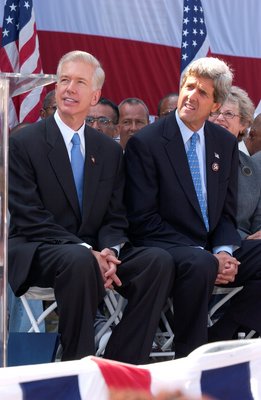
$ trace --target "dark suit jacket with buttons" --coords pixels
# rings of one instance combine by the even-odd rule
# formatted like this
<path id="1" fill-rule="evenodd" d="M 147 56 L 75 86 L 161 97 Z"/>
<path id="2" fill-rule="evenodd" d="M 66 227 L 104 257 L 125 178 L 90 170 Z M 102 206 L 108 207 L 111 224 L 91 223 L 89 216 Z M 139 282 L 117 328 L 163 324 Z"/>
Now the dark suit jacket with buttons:
<path id="1" fill-rule="evenodd" d="M 100 250 L 128 240 L 125 233 L 128 226 L 122 201 L 124 182 L 121 147 L 111 139 L 89 127 L 85 127 L 85 174 L 82 219 L 80 212 L 75 186 L 67 150 L 62 136 L 53 116 L 31 125 L 10 136 L 9 185 L 9 210 L 11 215 L 9 241 L 9 281 L 15 293 L 19 295 L 26 290 L 25 282 L 29 272 L 36 249 L 42 243 L 76 243 L 85 242 Z"/>
<path id="2" fill-rule="evenodd" d="M 261 168 L 256 157 L 251 157 L 240 151 L 239 154 L 238 192 L 238 210 L 237 214 L 238 230 L 242 239 L 243 239 L 261 229 Z"/>
<path id="3" fill-rule="evenodd" d="M 126 199 L 132 239 L 137 245 L 148 245 L 166 248 L 176 245 L 184 245 L 201 246 L 207 249 L 212 249 L 212 247 L 227 244 L 240 246 L 240 238 L 236 229 L 237 185 L 238 151 L 236 138 L 221 127 L 207 121 L 204 128 L 206 152 L 206 177 L 210 232 L 206 231 L 190 172 L 182 136 L 174 112 L 167 117 L 144 128 L 130 139 L 127 145 L 125 154 L 127 171 L 126 194 Z"/>

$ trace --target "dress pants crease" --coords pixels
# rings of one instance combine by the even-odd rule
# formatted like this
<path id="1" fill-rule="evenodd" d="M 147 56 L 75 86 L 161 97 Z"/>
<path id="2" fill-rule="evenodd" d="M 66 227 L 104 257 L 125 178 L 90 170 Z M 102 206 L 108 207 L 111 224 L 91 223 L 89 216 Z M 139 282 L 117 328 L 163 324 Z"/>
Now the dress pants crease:
<path id="1" fill-rule="evenodd" d="M 161 312 L 166 301 L 170 286 L 174 275 L 173 261 L 169 254 L 163 250 L 156 248 L 144 248 L 133 248 L 126 251 L 122 250 L 120 258 L 123 264 L 118 267 L 118 275 L 125 283 L 122 288 L 117 289 L 119 293 L 128 299 L 128 302 L 121 321 L 115 328 L 106 348 L 104 358 L 112 359 L 135 364 L 143 364 L 148 362 L 150 352 L 159 321 Z"/>
<path id="2" fill-rule="evenodd" d="M 98 264 L 95 258 L 87 248 L 79 245 L 73 244 L 55 246 L 46 244 L 42 244 L 38 249 L 32 269 L 29 278 L 32 285 L 42 285 L 54 287 L 55 295 L 57 301 L 59 317 L 59 332 L 63 332 L 61 336 L 61 343 L 63 348 L 62 361 L 78 359 L 88 355 L 95 354 L 94 337 L 94 321 L 98 305 L 104 296 L 105 292 Z"/>

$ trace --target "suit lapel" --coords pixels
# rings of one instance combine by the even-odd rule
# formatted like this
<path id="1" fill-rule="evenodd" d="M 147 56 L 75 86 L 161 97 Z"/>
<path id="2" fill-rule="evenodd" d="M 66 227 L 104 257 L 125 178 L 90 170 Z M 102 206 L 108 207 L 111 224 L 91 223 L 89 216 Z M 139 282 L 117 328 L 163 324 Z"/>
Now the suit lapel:
<path id="1" fill-rule="evenodd" d="M 165 125 L 165 129 L 163 135 L 167 140 L 165 147 L 169 160 L 174 170 L 178 180 L 188 199 L 191 204 L 201 218 L 202 216 L 199 204 L 190 171 L 186 153 L 182 137 L 176 119 L 173 114 L 173 119 L 168 119 L 168 123 Z"/>
<path id="2" fill-rule="evenodd" d="M 53 118 L 47 120 L 47 141 L 51 147 L 48 157 L 58 181 L 62 187 L 65 195 L 79 220 L 81 219 L 81 214 L 77 194 L 75 187 L 74 180 L 72 172 L 71 165 L 66 147 L 61 133 L 58 127 Z"/>
<path id="3" fill-rule="evenodd" d="M 220 153 L 218 144 L 215 141 L 214 135 L 211 134 L 211 132 L 208 132 L 209 128 L 206 122 L 205 129 L 205 136 L 206 158 L 206 173 L 207 187 L 208 209 L 208 215 L 210 227 L 214 224 L 217 205 L 218 194 L 219 186 L 219 171 L 222 161 L 220 158 L 221 154 Z"/>
<path id="4" fill-rule="evenodd" d="M 87 220 L 89 216 L 94 203 L 96 198 L 96 193 L 99 182 L 102 169 L 103 161 L 102 156 L 100 150 L 100 146 L 97 141 L 94 137 L 93 131 L 86 126 L 85 131 L 85 165 L 83 201 L 83 221 Z"/>

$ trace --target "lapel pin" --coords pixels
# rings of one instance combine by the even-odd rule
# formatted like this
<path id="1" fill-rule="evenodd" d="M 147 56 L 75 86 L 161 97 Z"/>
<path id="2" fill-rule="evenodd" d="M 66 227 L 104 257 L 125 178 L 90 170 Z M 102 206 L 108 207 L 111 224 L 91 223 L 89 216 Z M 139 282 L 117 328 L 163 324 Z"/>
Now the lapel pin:
<path id="1" fill-rule="evenodd" d="M 251 176 L 252 175 L 252 171 L 251 171 L 250 167 L 246 166 L 244 166 L 243 165 L 242 170 L 243 175 L 247 176 Z"/>
<path id="2" fill-rule="evenodd" d="M 92 164 L 95 164 L 95 157 L 93 156 L 91 156 L 91 160 Z"/>
<path id="3" fill-rule="evenodd" d="M 218 153 L 214 153 L 214 156 L 219 159 L 220 158 Z"/>
<path id="4" fill-rule="evenodd" d="M 217 163 L 213 163 L 212 165 L 212 169 L 215 173 L 216 172 L 219 170 L 219 164 Z"/>

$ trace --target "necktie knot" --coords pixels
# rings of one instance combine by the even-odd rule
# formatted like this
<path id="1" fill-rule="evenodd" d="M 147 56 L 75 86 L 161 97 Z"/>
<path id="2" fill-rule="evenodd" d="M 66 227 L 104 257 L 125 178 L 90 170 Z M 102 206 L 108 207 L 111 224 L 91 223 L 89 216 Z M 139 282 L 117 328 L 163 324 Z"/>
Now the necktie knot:
<path id="1" fill-rule="evenodd" d="M 191 144 L 190 144 L 191 146 L 195 147 L 197 142 L 199 139 L 199 134 L 196 132 L 195 131 L 191 137 Z"/>
<path id="2" fill-rule="evenodd" d="M 73 136 L 71 140 L 72 144 L 75 145 L 80 145 L 80 138 L 78 133 L 76 132 Z"/>

